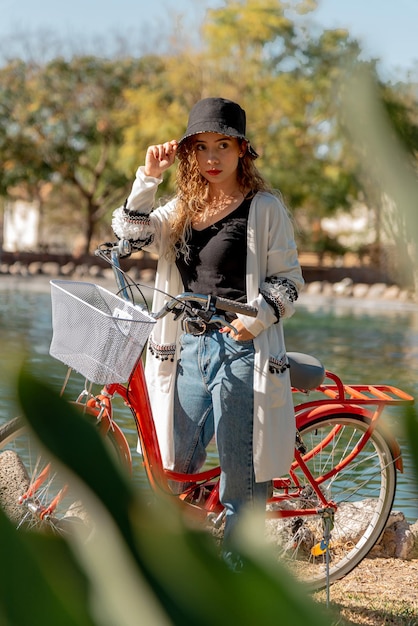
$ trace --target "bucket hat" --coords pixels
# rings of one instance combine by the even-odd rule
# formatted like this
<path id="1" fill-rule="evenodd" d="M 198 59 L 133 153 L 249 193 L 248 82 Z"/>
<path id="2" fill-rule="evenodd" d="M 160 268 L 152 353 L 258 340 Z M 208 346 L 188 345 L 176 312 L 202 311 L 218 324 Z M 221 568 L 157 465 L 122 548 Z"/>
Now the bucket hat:
<path id="1" fill-rule="evenodd" d="M 258 154 L 252 147 L 246 135 L 246 113 L 236 102 L 222 98 L 205 98 L 196 103 L 189 115 L 187 129 L 179 141 L 179 145 L 187 138 L 196 134 L 207 132 L 219 133 L 220 134 L 245 140 L 247 143 L 247 149 L 252 158 L 257 158 Z"/>

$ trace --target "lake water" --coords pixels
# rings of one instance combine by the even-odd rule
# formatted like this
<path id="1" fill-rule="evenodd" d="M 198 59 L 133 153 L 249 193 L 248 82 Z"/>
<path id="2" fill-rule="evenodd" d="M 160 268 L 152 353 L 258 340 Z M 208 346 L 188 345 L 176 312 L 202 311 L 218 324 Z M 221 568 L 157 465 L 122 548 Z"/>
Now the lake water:
<path id="1" fill-rule="evenodd" d="M 312 353 L 321 360 L 327 369 L 336 372 L 347 383 L 387 384 L 399 387 L 418 398 L 418 307 L 393 303 L 335 299 L 326 301 L 304 295 L 294 317 L 284 323 L 288 350 Z M 0 421 L 4 421 L 19 413 L 15 398 L 15 375 L 24 358 L 29 359 L 33 370 L 52 382 L 59 390 L 67 368 L 50 357 L 48 353 L 52 333 L 50 299 L 48 281 L 17 281 L 8 277 L 0 277 Z M 399 475 L 395 509 L 403 511 L 411 523 L 418 519 L 418 504 L 417 485 L 407 444 L 403 434 L 403 419 L 402 408 L 386 409 L 387 420 L 392 425 L 401 444 L 405 469 L 404 474 Z M 128 410 L 120 402 L 121 425 L 127 429 L 130 441 L 134 446 L 135 436 Z M 81 379 L 76 376 L 70 382 L 75 396 L 82 387 Z M 146 484 L 139 464 L 136 471 L 138 484 Z"/>

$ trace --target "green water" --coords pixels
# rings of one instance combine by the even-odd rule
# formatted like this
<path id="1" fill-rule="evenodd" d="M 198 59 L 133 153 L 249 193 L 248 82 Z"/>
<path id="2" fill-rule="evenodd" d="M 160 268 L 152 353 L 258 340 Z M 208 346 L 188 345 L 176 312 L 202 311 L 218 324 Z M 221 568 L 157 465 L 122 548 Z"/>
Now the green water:
<path id="1" fill-rule="evenodd" d="M 347 303 L 338 300 L 327 303 L 304 299 L 293 318 L 284 322 L 288 350 L 306 352 L 316 355 L 327 368 L 339 374 L 346 383 L 390 384 L 401 388 L 418 398 L 418 309 L 411 307 L 351 301 Z M 29 360 L 31 369 L 44 377 L 60 390 L 67 368 L 50 357 L 48 353 L 52 333 L 51 324 L 50 295 L 45 289 L 38 291 L 11 284 L 0 277 L 0 421 L 5 421 L 20 412 L 15 399 L 15 379 L 16 373 L 24 358 Z M 405 468 L 404 475 L 399 475 L 395 509 L 402 510 L 410 522 L 418 519 L 418 497 L 411 459 L 403 433 L 403 410 L 391 408 L 386 411 L 386 418 L 394 429 L 401 443 Z M 136 438 L 129 412 L 120 402 L 118 406 L 119 421 L 134 447 Z M 76 376 L 70 382 L 72 394 L 76 395 L 82 388 L 82 380 Z M 136 479 L 139 485 L 145 485 L 145 478 L 139 464 L 136 469 Z"/>

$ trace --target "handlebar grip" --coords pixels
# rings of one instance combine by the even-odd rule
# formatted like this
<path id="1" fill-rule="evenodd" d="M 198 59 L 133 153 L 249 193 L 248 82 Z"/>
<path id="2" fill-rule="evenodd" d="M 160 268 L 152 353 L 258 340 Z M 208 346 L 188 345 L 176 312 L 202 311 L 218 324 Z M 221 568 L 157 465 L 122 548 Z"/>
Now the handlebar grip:
<path id="1" fill-rule="evenodd" d="M 252 317 L 256 317 L 258 312 L 256 308 L 248 304 L 235 301 L 231 300 L 221 297 L 216 297 L 216 301 L 215 305 L 217 309 L 227 312 L 238 313 Z"/>
<path id="2" fill-rule="evenodd" d="M 124 239 L 121 239 L 115 242 L 103 242 L 95 251 L 95 256 L 104 256 L 102 255 L 112 256 L 114 260 L 114 258 L 124 258 L 130 256 L 132 252 L 132 247 L 129 241 Z"/>

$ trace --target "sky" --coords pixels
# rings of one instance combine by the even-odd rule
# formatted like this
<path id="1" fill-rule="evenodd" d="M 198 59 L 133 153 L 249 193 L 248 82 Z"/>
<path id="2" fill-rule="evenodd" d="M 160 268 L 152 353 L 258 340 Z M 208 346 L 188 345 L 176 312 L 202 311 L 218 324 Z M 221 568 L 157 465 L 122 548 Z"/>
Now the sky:
<path id="1" fill-rule="evenodd" d="M 181 14 L 188 34 L 196 30 L 204 15 L 206 8 L 216 8 L 223 4 L 222 0 L 74 0 L 63 2 L 52 0 L 0 0 L 0 52 L 13 49 L 19 43 L 22 47 L 24 38 L 36 37 L 43 32 L 50 34 L 43 39 L 46 47 L 53 34 L 58 42 L 71 41 L 78 48 L 95 44 L 102 49 L 114 44 L 116 38 L 145 46 L 148 51 L 159 50 L 167 41 L 175 16 Z M 360 40 L 366 55 L 381 59 L 383 67 L 394 75 L 398 70 L 406 71 L 418 66 L 418 0 L 318 0 L 318 9 L 309 16 L 323 28 L 347 27 L 352 36 Z"/>

